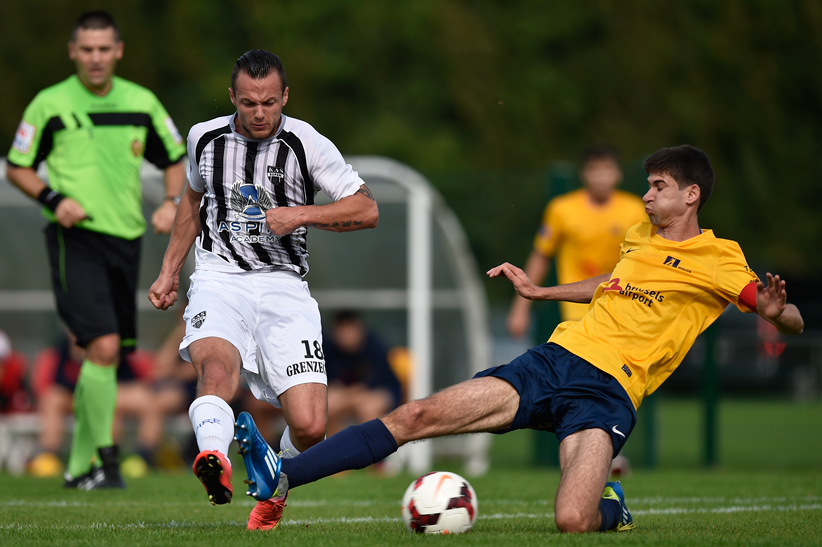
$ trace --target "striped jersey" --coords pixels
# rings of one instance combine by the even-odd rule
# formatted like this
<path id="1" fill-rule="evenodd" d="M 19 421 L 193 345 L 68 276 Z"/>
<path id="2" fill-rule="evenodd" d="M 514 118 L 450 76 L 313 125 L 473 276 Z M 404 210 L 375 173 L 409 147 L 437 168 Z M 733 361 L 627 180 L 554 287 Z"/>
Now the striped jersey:
<path id="1" fill-rule="evenodd" d="M 230 272 L 287 270 L 303 276 L 308 272 L 306 237 L 308 228 L 302 226 L 290 234 L 278 237 L 269 231 L 265 221 L 265 211 L 275 207 L 313 205 L 317 193 L 321 190 L 334 201 L 353 195 L 364 182 L 345 160 L 332 142 L 306 123 L 283 114 L 278 132 L 266 139 L 248 139 L 236 131 L 234 115 L 220 117 L 192 126 L 187 141 L 189 161 L 188 174 L 190 188 L 203 195 L 199 210 L 201 232 L 196 241 L 196 268 Z"/>

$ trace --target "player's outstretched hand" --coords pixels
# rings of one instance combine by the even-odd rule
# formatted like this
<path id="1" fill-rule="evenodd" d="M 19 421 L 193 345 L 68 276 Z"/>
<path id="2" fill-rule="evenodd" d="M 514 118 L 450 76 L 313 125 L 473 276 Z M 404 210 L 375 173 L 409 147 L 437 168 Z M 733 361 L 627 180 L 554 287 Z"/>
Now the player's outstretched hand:
<path id="1" fill-rule="evenodd" d="M 764 318 L 774 320 L 781 316 L 785 309 L 787 304 L 786 285 L 785 281 L 780 279 L 779 275 L 774 276 L 770 273 L 766 273 L 767 286 L 761 281 L 757 281 L 757 309 Z"/>
<path id="2" fill-rule="evenodd" d="M 178 297 L 177 293 L 179 286 L 179 276 L 172 276 L 161 274 L 152 285 L 148 294 L 148 298 L 155 307 L 164 311 L 175 304 Z"/>
<path id="3" fill-rule="evenodd" d="M 503 276 L 511 281 L 516 292 L 524 298 L 531 300 L 535 299 L 538 287 L 530 280 L 523 270 L 506 262 L 487 271 L 487 275 L 492 278 L 496 277 Z"/>
<path id="4" fill-rule="evenodd" d="M 792 304 L 787 303 L 786 285 L 784 280 L 780 279 L 779 275 L 766 274 L 767 288 L 762 281 L 757 282 L 757 290 L 756 299 L 757 307 L 756 311 L 761 316 L 776 326 L 780 333 L 792 335 L 801 334 L 804 329 L 804 322 L 798 309 Z"/>

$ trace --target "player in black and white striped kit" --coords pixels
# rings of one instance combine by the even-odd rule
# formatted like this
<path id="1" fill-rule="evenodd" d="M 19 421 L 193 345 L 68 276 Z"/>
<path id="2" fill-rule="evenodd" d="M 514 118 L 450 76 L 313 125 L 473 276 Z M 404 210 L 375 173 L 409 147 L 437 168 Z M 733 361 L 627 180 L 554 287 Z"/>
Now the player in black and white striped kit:
<path id="1" fill-rule="evenodd" d="M 279 58 L 268 51 L 252 50 L 240 57 L 234 67 L 229 95 L 237 113 L 194 125 L 188 135 L 189 185 L 179 205 L 172 234 L 159 276 L 148 293 L 153 306 L 166 311 L 177 299 L 179 273 L 195 240 L 196 265 L 188 294 L 189 302 L 185 312 L 186 334 L 180 346 L 180 356 L 193 363 L 198 373 L 198 396 L 188 410 L 201 452 L 195 461 L 194 472 L 203 483 L 213 505 L 231 502 L 231 465 L 226 455 L 234 434 L 234 415 L 228 403 L 236 391 L 242 372 L 256 397 L 282 408 L 287 426 L 280 443 L 284 457 L 295 455 L 325 438 L 327 406 L 325 369 L 319 309 L 302 278 L 308 271 L 306 241 L 307 227 L 340 232 L 376 227 L 379 209 L 367 187 L 334 145 L 307 123 L 281 114 L 289 98 L 285 73 Z M 249 518 L 248 529 L 271 529 L 280 522 L 285 498 L 259 502 Z M 322 189 L 333 201 L 329 205 L 314 205 L 314 197 Z"/>

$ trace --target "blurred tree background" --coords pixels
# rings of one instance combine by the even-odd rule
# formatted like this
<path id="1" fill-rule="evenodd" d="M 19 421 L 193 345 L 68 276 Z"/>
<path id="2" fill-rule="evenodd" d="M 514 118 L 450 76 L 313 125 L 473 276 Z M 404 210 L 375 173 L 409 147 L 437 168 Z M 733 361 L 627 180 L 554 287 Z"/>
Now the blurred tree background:
<path id="1" fill-rule="evenodd" d="M 410 164 L 431 179 L 463 222 L 482 270 L 503 261 L 524 262 L 548 193 L 549 167 L 557 162 L 574 162 L 584 146 L 596 141 L 616 144 L 630 168 L 661 147 L 689 143 L 708 152 L 717 173 L 717 188 L 701 224 L 741 243 L 753 265 L 761 264 L 808 282 L 822 266 L 821 168 L 822 157 L 822 4 L 817 0 L 687 0 L 489 1 L 425 0 L 402 2 L 349 0 L 308 1 L 130 0 L 91 2 L 84 0 L 10 0 L 0 3 L 0 94 L 0 155 L 9 148 L 23 109 L 39 90 L 74 72 L 65 48 L 74 19 L 84 9 L 104 8 L 117 18 L 127 48 L 117 74 L 149 87 L 161 98 L 184 135 L 192 124 L 233 111 L 226 92 L 234 60 L 248 49 L 263 48 L 281 55 L 288 75 L 291 97 L 285 113 L 308 121 L 337 144 L 344 154 L 382 154 Z M 631 168 L 625 186 L 639 192 L 645 185 L 638 168 Z M 507 302 L 511 288 L 492 283 L 492 301 Z"/>

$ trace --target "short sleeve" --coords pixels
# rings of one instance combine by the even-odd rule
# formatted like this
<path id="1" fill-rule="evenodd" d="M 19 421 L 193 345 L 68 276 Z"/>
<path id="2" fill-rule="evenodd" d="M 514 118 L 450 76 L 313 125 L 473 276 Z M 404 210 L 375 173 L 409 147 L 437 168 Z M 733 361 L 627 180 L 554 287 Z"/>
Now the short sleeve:
<path id="1" fill-rule="evenodd" d="M 333 143 L 327 138 L 315 131 L 313 137 L 313 149 L 309 155 L 309 163 L 308 168 L 315 185 L 334 201 L 354 195 L 364 182 L 350 164 L 346 163 L 342 155 Z"/>
<path id="2" fill-rule="evenodd" d="M 562 237 L 562 225 L 557 204 L 555 200 L 551 200 L 544 210 L 540 228 L 534 239 L 534 250 L 546 257 L 550 257 L 554 255 Z"/>
<path id="3" fill-rule="evenodd" d="M 18 126 L 11 149 L 8 154 L 7 158 L 10 163 L 18 166 L 35 168 L 47 156 L 51 149 L 50 136 L 53 131 L 48 127 L 48 119 L 39 96 L 28 105 Z M 47 139 L 42 137 L 48 132 Z M 55 119 L 59 122 L 59 118 Z"/>
<path id="4" fill-rule="evenodd" d="M 722 248 L 715 276 L 715 288 L 720 295 L 745 313 L 754 311 L 740 299 L 740 294 L 750 284 L 760 280 L 749 266 L 738 244 L 730 241 Z"/>
<path id="5" fill-rule="evenodd" d="M 146 142 L 145 159 L 162 169 L 179 161 L 184 155 L 186 150 L 181 136 L 172 119 L 158 99 L 152 94 L 151 122 Z"/>
<path id="6" fill-rule="evenodd" d="M 200 173 L 199 168 L 199 158 L 196 152 L 196 147 L 201 134 L 195 132 L 193 127 L 187 139 L 187 152 L 189 160 L 187 170 L 187 175 L 190 187 L 195 191 L 201 194 L 205 192 L 205 182 Z"/>

